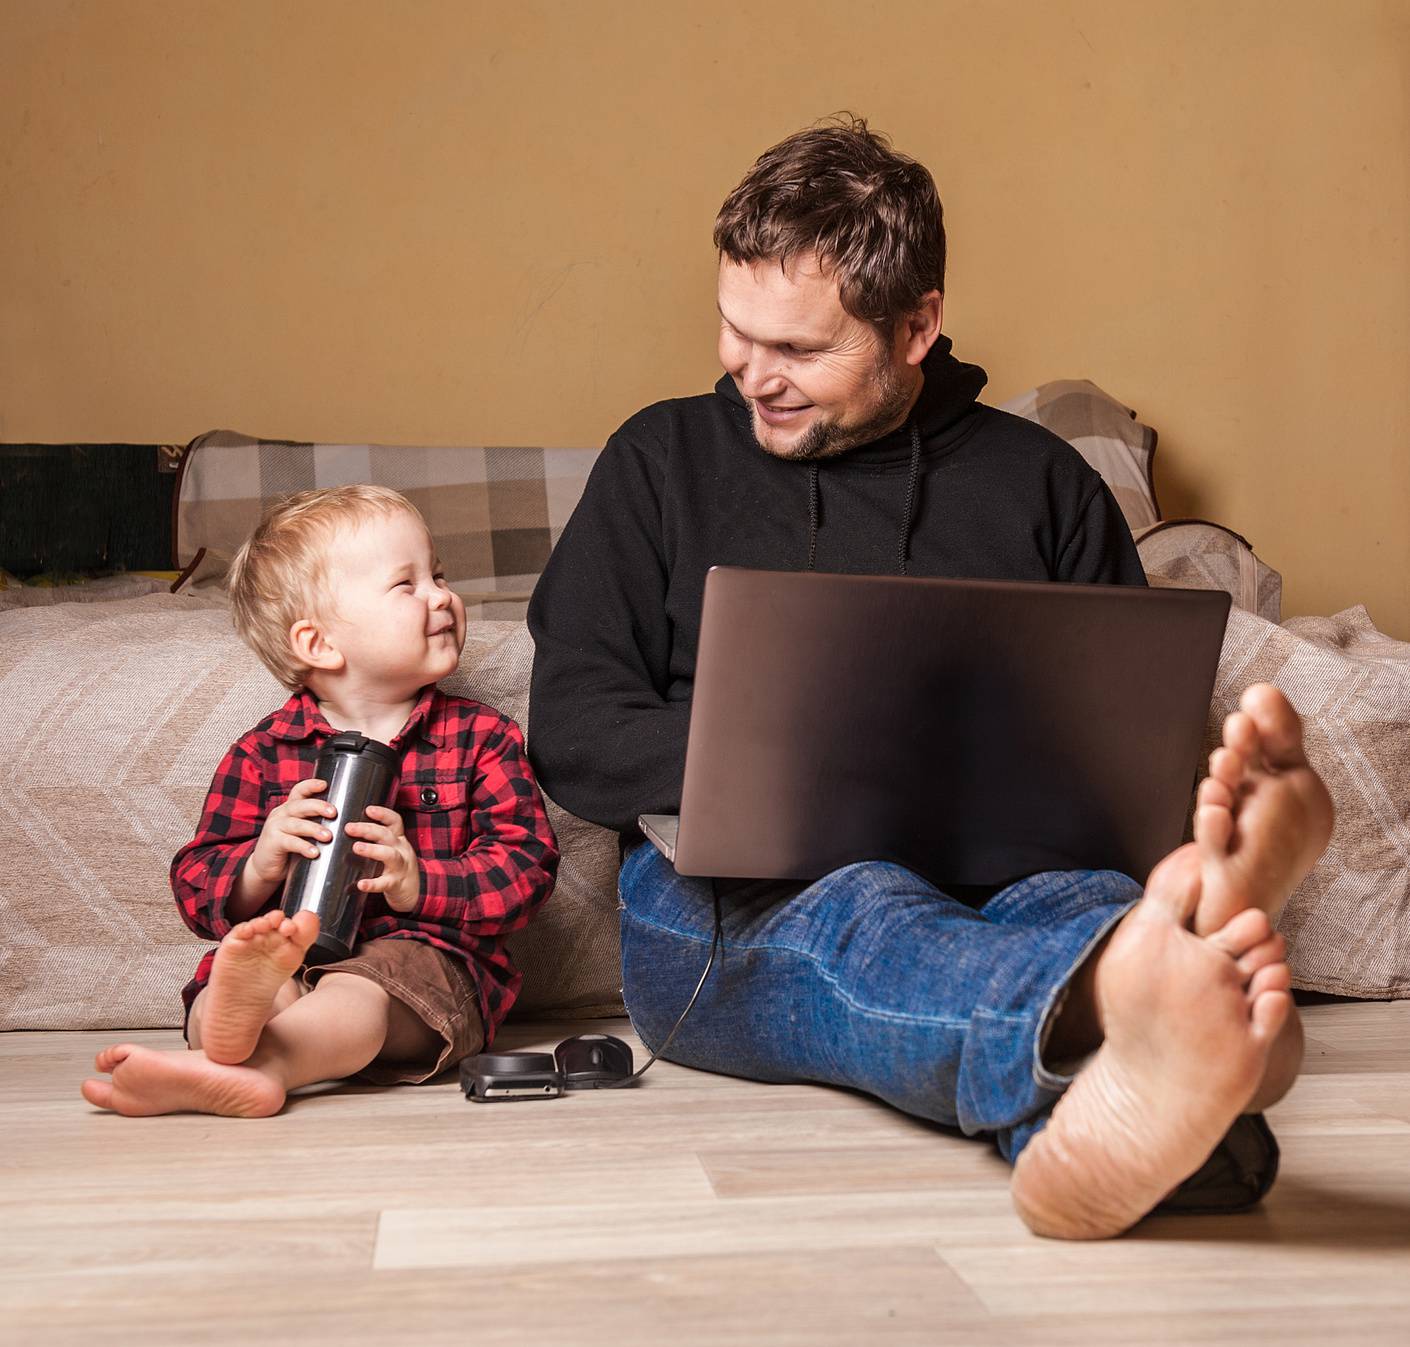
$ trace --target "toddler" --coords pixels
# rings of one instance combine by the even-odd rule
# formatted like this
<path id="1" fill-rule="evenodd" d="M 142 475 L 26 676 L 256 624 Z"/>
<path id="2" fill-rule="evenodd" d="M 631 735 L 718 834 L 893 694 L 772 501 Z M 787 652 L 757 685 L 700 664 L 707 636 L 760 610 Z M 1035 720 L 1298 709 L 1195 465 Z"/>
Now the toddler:
<path id="1" fill-rule="evenodd" d="M 196 836 L 175 856 L 170 873 L 178 907 L 189 928 L 221 944 L 205 956 L 185 991 L 187 1052 L 118 1045 L 99 1053 L 95 1065 L 111 1078 L 86 1080 L 81 1091 L 90 1104 L 132 1116 L 187 1111 L 267 1117 L 282 1109 L 287 1091 L 309 1083 L 358 1075 L 377 1083 L 422 1082 L 487 1045 L 517 995 L 520 979 L 504 946 L 507 933 L 523 927 L 552 890 L 558 850 L 516 723 L 486 706 L 441 692 L 436 681 L 455 672 L 465 637 L 464 603 L 445 583 L 427 527 L 415 506 L 393 490 L 362 485 L 301 492 L 275 504 L 236 556 L 228 578 L 235 627 L 293 695 L 234 744 L 216 770 Z M 367 897 L 357 945 L 346 960 L 313 964 L 304 958 L 319 925 L 312 913 L 284 917 L 277 905 L 292 856 L 314 856 L 343 827 L 359 855 L 381 864 L 376 876 L 359 882 Z M 394 808 L 369 807 L 363 819 L 336 819 L 313 772 L 324 741 L 348 729 L 389 744 L 401 761 Z"/>

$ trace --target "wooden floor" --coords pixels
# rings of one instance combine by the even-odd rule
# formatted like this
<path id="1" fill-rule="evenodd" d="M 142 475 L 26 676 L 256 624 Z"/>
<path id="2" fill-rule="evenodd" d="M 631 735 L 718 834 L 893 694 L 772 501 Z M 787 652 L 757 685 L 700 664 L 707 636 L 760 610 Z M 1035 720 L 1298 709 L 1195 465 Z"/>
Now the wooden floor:
<path id="1" fill-rule="evenodd" d="M 299 1099 L 275 1120 L 237 1121 L 190 1116 L 131 1121 L 92 1111 L 76 1094 L 92 1053 L 113 1034 L 0 1035 L 0 1341 L 7 1343 L 347 1343 L 788 1344 L 1395 1343 L 1410 1343 L 1410 1002 L 1310 1006 L 1307 1074 L 1271 1118 L 1284 1148 L 1282 1179 L 1261 1210 L 1243 1216 L 1156 1219 L 1115 1243 L 1066 1245 L 1031 1238 L 1009 1208 L 1006 1167 L 986 1146 L 940 1132 L 862 1097 L 823 1088 L 757 1085 L 658 1063 L 637 1089 L 510 1105 L 467 1105 L 454 1084 L 384 1091 L 347 1087 Z M 570 1026 L 508 1030 L 502 1046 L 551 1046 Z M 128 1034 L 128 1040 L 174 1047 L 175 1033 Z"/>

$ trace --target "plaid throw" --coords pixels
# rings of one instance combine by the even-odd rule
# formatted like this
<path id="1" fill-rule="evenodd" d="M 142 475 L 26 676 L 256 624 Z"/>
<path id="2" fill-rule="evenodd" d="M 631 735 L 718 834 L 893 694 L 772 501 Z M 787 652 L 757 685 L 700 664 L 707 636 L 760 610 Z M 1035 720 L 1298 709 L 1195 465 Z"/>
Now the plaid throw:
<path id="1" fill-rule="evenodd" d="M 183 460 L 174 533 L 174 562 L 184 573 L 181 587 L 221 582 L 232 557 L 273 499 L 301 490 L 363 482 L 377 483 L 401 491 L 418 507 L 435 538 L 450 585 L 465 598 L 471 618 L 521 618 L 533 586 L 578 499 L 598 450 L 527 447 L 440 447 L 315 444 L 257 439 L 231 431 L 214 431 L 192 441 Z"/>
<path id="2" fill-rule="evenodd" d="M 273 499 L 301 490 L 361 482 L 377 483 L 401 491 L 420 509 L 438 545 L 450 585 L 464 597 L 471 619 L 522 619 L 532 589 L 577 502 L 599 450 L 593 448 L 380 446 L 319 444 L 261 439 L 222 429 L 199 436 L 187 447 L 178 487 L 173 562 L 184 574 L 175 589 L 221 584 L 232 557 Z M 1151 525 L 1159 518 L 1150 471 L 1156 432 L 1136 420 L 1133 412 L 1086 379 L 1045 383 L 1004 404 L 1003 409 L 1037 422 L 1070 442 L 1105 479 L 1133 532 Z"/>
<path id="3" fill-rule="evenodd" d="M 1133 533 L 1156 523 L 1160 518 L 1151 468 L 1157 440 L 1156 430 L 1137 421 L 1135 413 L 1088 380 L 1062 380 L 1045 383 L 1001 404 L 1001 409 L 1033 421 L 1068 441 L 1105 480 Z"/>

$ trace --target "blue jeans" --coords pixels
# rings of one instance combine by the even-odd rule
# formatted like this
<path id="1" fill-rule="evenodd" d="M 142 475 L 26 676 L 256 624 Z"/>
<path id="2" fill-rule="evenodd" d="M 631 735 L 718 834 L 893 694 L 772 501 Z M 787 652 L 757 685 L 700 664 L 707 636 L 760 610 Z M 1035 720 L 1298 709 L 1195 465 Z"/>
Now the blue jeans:
<path id="1" fill-rule="evenodd" d="M 708 1070 L 772 1082 L 820 1082 L 862 1090 L 916 1116 L 991 1138 L 1011 1163 L 1042 1126 L 1070 1079 L 1043 1063 L 1042 1048 L 1072 973 L 1142 893 L 1133 879 L 1109 870 L 1037 873 L 999 892 L 976 911 L 899 865 L 869 861 L 840 869 L 801 889 L 774 881 L 718 881 L 724 934 L 723 952 L 668 1053 L 669 1060 Z M 634 1027 L 647 1046 L 659 1046 L 683 1010 L 706 962 L 714 921 L 712 881 L 681 877 L 652 845 L 641 842 L 625 855 L 619 882 L 625 1002 Z"/>

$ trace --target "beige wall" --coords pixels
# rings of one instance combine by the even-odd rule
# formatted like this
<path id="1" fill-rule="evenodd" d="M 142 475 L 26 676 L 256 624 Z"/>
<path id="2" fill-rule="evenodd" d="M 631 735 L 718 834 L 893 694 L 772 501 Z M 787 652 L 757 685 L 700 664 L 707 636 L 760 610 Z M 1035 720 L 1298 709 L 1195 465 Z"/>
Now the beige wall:
<path id="1" fill-rule="evenodd" d="M 947 324 L 961 355 L 987 365 L 996 400 L 1047 378 L 1089 376 L 1159 427 L 1158 487 L 1167 514 L 1200 513 L 1242 530 L 1285 576 L 1287 612 L 1326 612 L 1364 601 L 1381 627 L 1410 639 L 1410 10 L 1404 1 L 962 3 L 958 0 L 738 5 L 485 3 L 373 0 L 0 0 L 0 440 L 181 440 L 218 424 L 273 436 L 410 442 L 596 444 L 642 403 L 704 389 L 715 377 L 710 226 L 716 205 L 761 148 L 839 107 L 861 111 L 934 170 L 947 206 L 952 249 Z"/>

